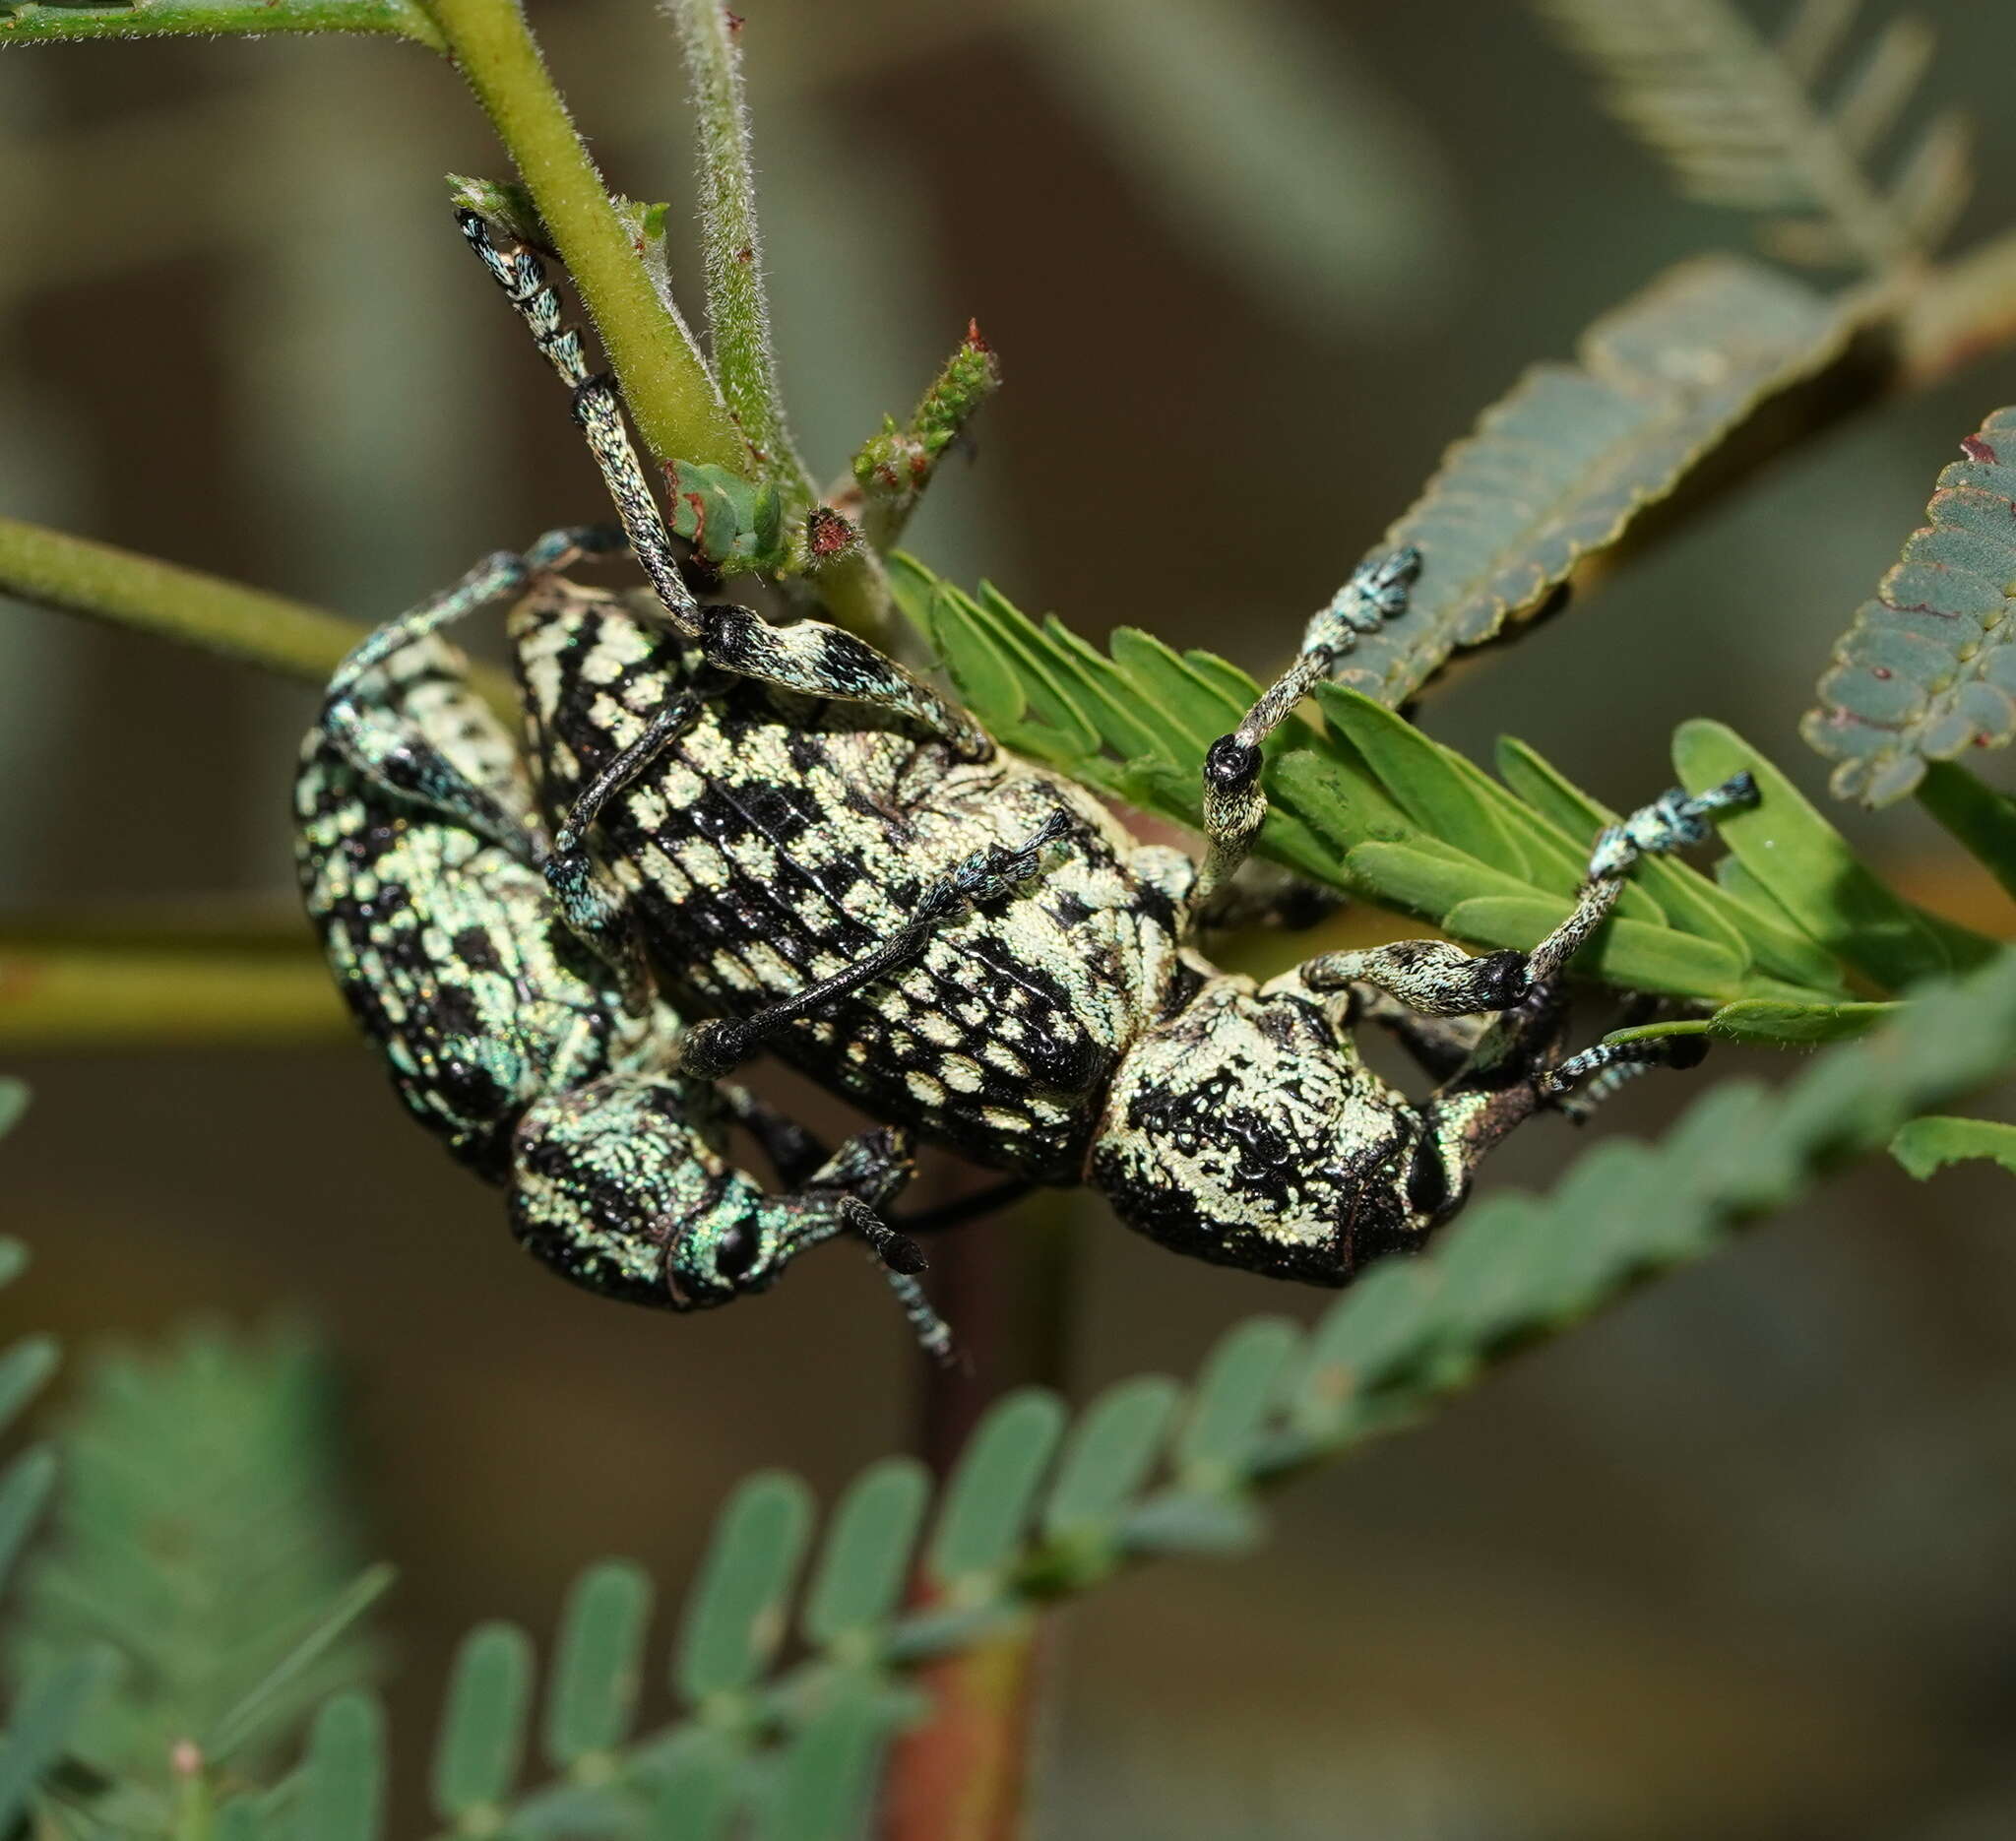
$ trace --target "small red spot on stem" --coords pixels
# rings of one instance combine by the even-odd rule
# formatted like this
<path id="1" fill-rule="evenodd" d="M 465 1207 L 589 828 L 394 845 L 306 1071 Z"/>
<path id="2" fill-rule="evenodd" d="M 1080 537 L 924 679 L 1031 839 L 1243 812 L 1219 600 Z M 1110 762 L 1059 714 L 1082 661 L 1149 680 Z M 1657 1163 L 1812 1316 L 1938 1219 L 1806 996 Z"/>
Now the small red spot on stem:
<path id="1" fill-rule="evenodd" d="M 731 35 L 739 33 L 745 23 L 744 17 L 735 13 L 730 9 L 724 7 L 723 10 Z"/>
<path id="2" fill-rule="evenodd" d="M 827 560 L 845 553 L 854 544 L 857 535 L 852 525 L 845 517 L 825 506 L 818 506 L 809 513 L 806 525 L 807 547 L 814 562 Z"/>
<path id="3" fill-rule="evenodd" d="M 1979 463 L 1991 465 L 1997 463 L 1998 457 L 1994 447 L 1977 435 L 1964 437 L 1960 444 L 1965 454 L 1971 459 Z"/>
<path id="4" fill-rule="evenodd" d="M 976 318 L 970 318 L 966 339 L 968 345 L 982 352 L 992 350 L 977 325 Z"/>
<path id="5" fill-rule="evenodd" d="M 1889 680 L 1893 675 L 1892 670 L 1888 667 L 1873 665 L 1870 668 L 1870 674 L 1880 680 Z"/>

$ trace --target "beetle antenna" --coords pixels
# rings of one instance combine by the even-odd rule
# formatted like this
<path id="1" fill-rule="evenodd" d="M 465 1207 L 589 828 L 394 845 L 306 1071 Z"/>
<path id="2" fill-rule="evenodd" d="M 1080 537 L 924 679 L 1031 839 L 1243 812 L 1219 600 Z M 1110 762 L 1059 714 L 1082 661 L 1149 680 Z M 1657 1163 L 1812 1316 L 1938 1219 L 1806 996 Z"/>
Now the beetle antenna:
<path id="1" fill-rule="evenodd" d="M 908 1236 L 888 1226 L 872 1208 L 855 1196 L 843 1197 L 843 1213 L 845 1226 L 859 1235 L 885 1266 L 894 1274 L 914 1275 L 926 1269 L 927 1262 L 919 1245 Z"/>
<path id="2" fill-rule="evenodd" d="M 952 1366 L 960 1357 L 950 1327 L 930 1302 L 914 1277 L 885 1266 L 885 1275 L 920 1346 L 940 1366 Z"/>

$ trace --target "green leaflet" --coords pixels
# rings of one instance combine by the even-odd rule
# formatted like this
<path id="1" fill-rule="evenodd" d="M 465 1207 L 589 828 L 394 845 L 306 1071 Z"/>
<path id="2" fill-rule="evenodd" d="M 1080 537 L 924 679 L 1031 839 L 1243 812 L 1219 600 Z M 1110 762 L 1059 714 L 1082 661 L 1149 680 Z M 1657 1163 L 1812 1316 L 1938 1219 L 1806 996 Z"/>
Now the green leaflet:
<path id="1" fill-rule="evenodd" d="M 629 1735 L 641 1682 L 641 1654 L 653 1594 L 649 1577 L 633 1561 L 604 1561 L 579 1577 L 570 1591 L 561 1624 L 543 1733 L 545 1754 L 556 1765 L 571 1766 L 588 1756 L 610 1749 Z"/>
<path id="2" fill-rule="evenodd" d="M 683 1697 L 695 1703 L 746 1687 L 768 1664 L 787 1631 L 784 1613 L 809 1535 L 812 1506 L 808 1490 L 796 1478 L 773 1471 L 746 1479 L 721 1515 L 698 1584 L 690 1598 L 674 1663 L 674 1685 Z"/>
<path id="3" fill-rule="evenodd" d="M 1676 996 L 1714 999 L 1733 995 L 1740 987 L 1744 964 L 1718 944 L 1665 927 L 1654 927 L 1622 918 L 1609 920 L 1585 951 L 1588 971 L 1615 986 Z M 1554 897 L 1482 897 L 1461 901 L 1445 916 L 1450 932 L 1491 947 L 1530 949 L 1566 918 L 1572 904 Z"/>
<path id="4" fill-rule="evenodd" d="M 728 575 L 776 568 L 782 561 L 783 501 L 774 482 L 755 483 L 721 467 L 676 460 L 668 469 L 667 493 L 672 533 L 692 542 L 701 555 Z"/>
<path id="5" fill-rule="evenodd" d="M 930 1489 L 929 1477 L 914 1458 L 890 1458 L 868 1468 L 857 1478 L 837 1508 L 828 1531 L 819 1567 L 808 1590 L 802 1622 L 806 1638 L 822 1647 L 834 1647 L 887 1620 L 897 1606 Z"/>
<path id="6" fill-rule="evenodd" d="M 1755 1046 L 1807 1046 L 1859 1036 L 1895 1014 L 1903 1007 L 1896 1003 L 1849 1002 L 1834 1004 L 1811 1004 L 1773 998 L 1743 998 L 1722 1006 L 1706 1019 L 1676 1020 L 1616 1030 L 1606 1036 L 1605 1042 L 1617 1043 L 1685 1034 L 1706 1035 Z"/>
<path id="7" fill-rule="evenodd" d="M 1926 509 L 1926 527 L 1914 532 L 1872 598 L 1861 605 L 1819 685 L 1820 704 L 1803 722 L 1800 732 L 1816 750 L 1839 763 L 1830 780 L 1833 793 L 1877 807 L 1916 789 L 1929 765 L 1977 748 L 2003 747 L 2016 735 L 2016 407 L 1994 411 L 1961 445 L 1967 458 L 1946 466 Z"/>
<path id="8" fill-rule="evenodd" d="M 924 1558 L 927 1577 L 948 1588 L 969 1590 L 995 1574 L 1016 1548 L 1063 1427 L 1064 1411 L 1056 1396 L 1040 1388 L 1023 1388 L 1005 1397 L 985 1419 L 966 1448 L 947 1482 L 944 1501 Z"/>
<path id="9" fill-rule="evenodd" d="M 381 1829 L 386 1770 L 383 1711 L 373 1697 L 351 1690 L 327 1701 L 314 1723 L 301 1772 L 301 1783 L 293 1832 L 298 1841 L 374 1841 Z"/>
<path id="10" fill-rule="evenodd" d="M 531 1639 L 515 1625 L 496 1621 L 478 1627 L 466 1638 L 457 1655 L 435 1750 L 431 1787 L 433 1807 L 440 1817 L 465 1825 L 480 1825 L 510 1794 L 522 1763 L 526 1722 L 531 1700 L 534 1654 Z"/>
<path id="11" fill-rule="evenodd" d="M 1980 1119 L 1933 1115 L 1912 1119 L 1897 1132 L 1890 1144 L 1891 1154 L 1911 1175 L 1923 1180 L 1949 1163 L 1989 1159 L 2016 1174 L 2016 1125 Z"/>
<path id="12" fill-rule="evenodd" d="M 1635 866 L 1630 885 L 1653 898 L 1687 930 L 1720 944 L 1769 975 L 1810 987 L 1825 988 L 1839 984 L 1841 968 L 1834 958 L 1794 928 L 1755 909 L 1747 908 L 1690 864 L 1676 857 L 1648 857 Z M 1618 819 L 1617 812 L 1585 794 L 1530 746 L 1514 738 L 1502 737 L 1497 748 L 1497 767 L 1506 784 L 1567 836 L 1592 836 Z M 1629 904 L 1620 903 L 1620 914 L 1633 914 Z"/>
<path id="13" fill-rule="evenodd" d="M 1246 1320 L 1223 1336 L 1202 1366 L 1190 1410 L 1176 1437 L 1173 1456 L 1178 1481 L 1191 1492 L 1223 1492 L 1234 1487 L 1277 1403 L 1283 1378 L 1299 1350 L 1302 1332 L 1290 1319 L 1260 1315 Z"/>
<path id="14" fill-rule="evenodd" d="M 1918 980 L 1984 963 L 1995 952 L 1994 941 L 1916 909 L 1896 896 L 1855 858 L 1840 835 L 1771 763 L 1724 725 L 1695 720 L 1675 731 L 1673 757 L 1681 782 L 1698 792 L 1745 769 L 1756 776 L 1763 797 L 1754 809 L 1728 814 L 1720 828 L 1731 850 L 1751 878 L 1813 939 L 1887 990 L 1900 990 Z"/>

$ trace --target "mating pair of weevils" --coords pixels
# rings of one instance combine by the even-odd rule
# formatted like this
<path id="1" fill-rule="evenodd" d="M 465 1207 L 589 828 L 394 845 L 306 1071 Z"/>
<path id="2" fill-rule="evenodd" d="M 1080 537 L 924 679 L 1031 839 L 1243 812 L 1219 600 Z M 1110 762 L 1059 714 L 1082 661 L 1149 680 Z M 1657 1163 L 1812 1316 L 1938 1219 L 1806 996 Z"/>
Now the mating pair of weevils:
<path id="1" fill-rule="evenodd" d="M 1706 815 L 1753 796 L 1746 776 L 1695 798 L 1673 791 L 1598 839 L 1572 915 L 1532 951 L 1475 955 L 1426 939 L 1319 956 L 1263 985 L 1218 971 L 1194 949 L 1199 931 L 1257 907 L 1238 869 L 1264 815 L 1262 741 L 1362 633 L 1402 614 L 1422 557 L 1407 549 L 1361 568 L 1311 623 L 1296 662 L 1203 762 L 1206 858 L 1141 843 L 1077 785 L 1004 751 L 956 704 L 856 637 L 814 620 L 777 626 L 736 605 L 701 604 L 686 582 L 607 378 L 591 375 L 536 253 L 465 211 L 461 226 L 565 382 L 623 527 L 567 531 L 484 561 L 454 588 L 372 634 L 337 670 L 295 786 L 301 884 L 340 986 L 410 1109 L 467 1164 L 507 1187 L 514 1234 L 577 1284 L 631 1301 L 690 1310 L 765 1288 L 809 1244 L 850 1233 L 874 1248 L 926 1346 L 949 1342 L 914 1277 L 923 1257 L 889 1215 L 922 1134 L 1024 1185 L 1094 1184 L 1126 1222 L 1175 1249 L 1268 1275 L 1339 1286 L 1380 1253 L 1415 1246 L 1462 1204 L 1481 1156 L 1536 1111 L 1581 1109 L 1629 1071 L 1688 1056 L 1691 1038 L 1563 1052 L 1562 969 L 1610 910 L 1636 857 L 1702 839 Z M 723 1077 L 765 1048 L 887 1122 L 832 1152 Z M 477 695 L 438 628 L 507 596 L 525 713 L 522 744 Z M 1390 1028 L 1439 1085 L 1415 1104 L 1363 1066 L 1351 1032 L 1363 1020 Z M 622 596 L 572 582 L 561 572 L 583 556 L 628 548 L 651 586 Z M 724 1155 L 736 1122 L 762 1144 L 782 1186 L 767 1190 Z"/>

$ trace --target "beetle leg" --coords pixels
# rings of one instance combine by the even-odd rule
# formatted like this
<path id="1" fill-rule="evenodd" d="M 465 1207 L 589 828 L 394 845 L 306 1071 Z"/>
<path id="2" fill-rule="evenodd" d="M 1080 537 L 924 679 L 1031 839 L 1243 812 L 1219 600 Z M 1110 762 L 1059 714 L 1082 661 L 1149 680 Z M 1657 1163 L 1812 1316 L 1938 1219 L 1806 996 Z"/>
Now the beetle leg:
<path id="1" fill-rule="evenodd" d="M 1204 905 L 1190 909 L 1190 924 L 1193 930 L 1276 929 L 1293 932 L 1312 927 L 1339 910 L 1348 899 L 1339 892 L 1301 878 L 1275 864 L 1249 859 L 1240 875 L 1219 885 Z"/>
<path id="2" fill-rule="evenodd" d="M 589 943 L 608 942 L 623 956 L 616 968 L 624 974 L 627 989 L 647 977 L 635 946 L 623 892 L 588 851 L 587 836 L 608 800 L 642 774 L 666 746 L 696 722 L 704 710 L 705 692 L 689 686 L 674 694 L 654 714 L 641 736 L 609 761 L 577 796 L 553 836 L 552 845 L 540 866 L 570 927 Z"/>
<path id="3" fill-rule="evenodd" d="M 581 835 L 611 789 L 599 784 L 643 747 L 641 743 L 611 766 L 576 806 L 552 846 L 525 797 L 516 763 L 472 756 L 468 764 L 450 757 L 435 737 L 454 733 L 474 751 L 476 729 L 444 710 L 429 727 L 413 721 L 410 712 L 428 677 L 439 681 L 438 698 L 472 701 L 461 656 L 433 638 L 440 629 L 579 557 L 621 547 L 621 537 L 603 528 L 589 527 L 548 532 L 522 554 L 501 550 L 479 562 L 461 582 L 371 633 L 337 667 L 325 698 L 321 727 L 352 767 L 376 785 L 464 826 L 544 873 L 573 931 L 619 977 L 629 1011 L 640 1015 L 649 1002 L 649 981 L 641 950 L 614 886 L 588 857 Z M 659 714 L 646 737 L 662 747 L 675 719 L 695 715 L 676 702 Z"/>
<path id="4" fill-rule="evenodd" d="M 724 1082 L 715 1089 L 731 1117 L 754 1137 L 782 1180 L 790 1187 L 802 1183 L 832 1156 L 827 1146 L 797 1121 L 739 1086 Z"/>
<path id="5" fill-rule="evenodd" d="M 1507 950 L 1475 957 L 1446 940 L 1405 940 L 1374 948 L 1322 955 L 1303 966 L 1303 978 L 1313 989 L 1335 989 L 1361 983 L 1386 992 L 1425 1016 L 1454 1017 L 1505 1010 L 1555 985 L 1569 961 L 1608 918 L 1632 866 L 1645 855 L 1665 854 L 1705 839 L 1711 813 L 1751 804 L 1757 794 L 1752 777 L 1744 772 L 1697 796 L 1673 789 L 1599 836 L 1571 914 L 1528 953 Z"/>
<path id="6" fill-rule="evenodd" d="M 1577 1122 L 1585 1120 L 1601 1103 L 1633 1078 L 1660 1067 L 1684 1068 L 1698 1065 L 1707 1053 L 1707 1044 L 1701 1035 L 1677 1035 L 1597 1045 L 1565 1058 L 1538 1075 L 1540 1093 Z"/>
<path id="7" fill-rule="evenodd" d="M 1469 1017 L 1446 1018 L 1423 1015 L 1373 984 L 1358 983 L 1351 984 L 1336 1025 L 1343 1034 L 1361 1021 L 1375 1024 L 1392 1035 L 1424 1072 L 1439 1080 L 1449 1078 L 1469 1061 L 1489 1024 L 1484 1019 Z"/>
<path id="8" fill-rule="evenodd" d="M 681 1038 L 678 1064 L 681 1071 L 702 1078 L 720 1077 L 744 1060 L 767 1039 L 790 1023 L 881 980 L 918 957 L 939 927 L 962 917 L 976 904 L 995 900 L 1039 874 L 1048 850 L 1065 836 L 1075 821 L 1060 807 L 1017 847 L 992 845 L 974 853 L 925 888 L 907 922 L 886 940 L 844 969 L 742 1019 L 702 1021 Z"/>
<path id="9" fill-rule="evenodd" d="M 393 794 L 458 821 L 530 862 L 536 845 L 525 818 L 445 753 L 416 722 L 388 712 L 420 693 L 426 677 L 440 680 L 442 698 L 469 698 L 461 656 L 440 646 L 414 651 L 442 628 L 518 590 L 537 572 L 620 540 L 610 532 L 588 529 L 550 532 L 524 554 L 501 550 L 481 560 L 458 583 L 374 630 L 339 664 L 326 689 L 319 726 L 362 777 Z"/>
<path id="10" fill-rule="evenodd" d="M 1424 1129 L 1416 1151 L 1408 1187 L 1417 1229 L 1425 1229 L 1454 1213 L 1466 1197 L 1477 1166 L 1505 1135 L 1540 1111 L 1557 1109 L 1581 1123 L 1599 1103 L 1635 1076 L 1663 1067 L 1680 1069 L 1698 1065 L 1706 1051 L 1700 1036 L 1671 1036 L 1598 1047 L 1558 1059 L 1557 1007 L 1552 1014 L 1527 1042 L 1494 1027 L 1478 1055 L 1421 1108 Z"/>
<path id="11" fill-rule="evenodd" d="M 768 1193 L 719 1153 L 711 1089 L 673 1075 L 623 1073 L 550 1096 L 530 1108 L 516 1132 L 510 1202 L 513 1232 L 530 1252 L 573 1282 L 606 1296 L 675 1311 L 708 1308 L 771 1286 L 797 1254 L 843 1234 L 858 1236 L 878 1258 L 921 1342 L 941 1360 L 950 1353 L 951 1337 L 914 1281 L 925 1262 L 915 1243 L 887 1225 L 883 1211 L 914 1173 L 910 1134 L 880 1127 L 852 1138 L 782 1195 Z"/>
<path id="12" fill-rule="evenodd" d="M 1196 892 L 1199 904 L 1225 886 L 1246 856 L 1266 817 L 1267 801 L 1261 786 L 1263 742 L 1321 679 L 1327 677 L 1354 647 L 1359 634 L 1373 632 L 1405 611 L 1411 588 L 1421 567 L 1420 551 L 1410 545 L 1359 566 L 1324 608 L 1310 620 L 1296 661 L 1251 706 L 1236 730 L 1214 740 L 1205 758 L 1203 809 L 1209 848 Z"/>
<path id="13" fill-rule="evenodd" d="M 992 740 L 963 709 L 865 642 L 836 626 L 809 620 L 779 629 L 739 605 L 701 605 L 679 572 L 671 539 L 622 417 L 619 398 L 608 376 L 589 373 L 579 331 L 562 323 L 560 303 L 536 252 L 521 242 L 495 243 L 481 215 L 464 208 L 456 218 L 468 241 L 532 330 L 535 342 L 572 393 L 574 410 L 633 549 L 670 624 L 683 636 L 698 640 L 708 661 L 722 668 L 801 693 L 879 706 L 946 737 L 963 759 L 989 759 Z"/>

